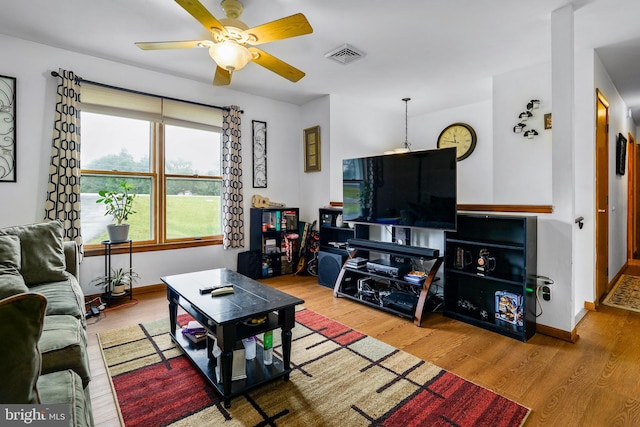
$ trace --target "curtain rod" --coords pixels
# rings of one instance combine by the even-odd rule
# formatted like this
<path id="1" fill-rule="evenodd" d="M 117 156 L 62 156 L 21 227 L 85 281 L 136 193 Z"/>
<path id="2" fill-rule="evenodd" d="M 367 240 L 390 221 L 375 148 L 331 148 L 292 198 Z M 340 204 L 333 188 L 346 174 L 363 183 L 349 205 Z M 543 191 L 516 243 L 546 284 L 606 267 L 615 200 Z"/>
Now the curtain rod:
<path id="1" fill-rule="evenodd" d="M 230 111 L 230 107 L 224 107 L 213 105 L 206 104 L 169 97 L 163 96 L 135 90 L 123 88 L 94 81 L 88 80 L 78 77 L 79 82 L 84 82 L 98 86 L 116 90 L 120 90 L 136 94 L 155 97 L 181 102 L 184 102 L 196 105 Z M 54 77 L 62 77 L 59 73 L 55 71 L 51 71 L 51 75 Z M 239 110 L 240 113 L 243 114 L 245 110 Z"/>

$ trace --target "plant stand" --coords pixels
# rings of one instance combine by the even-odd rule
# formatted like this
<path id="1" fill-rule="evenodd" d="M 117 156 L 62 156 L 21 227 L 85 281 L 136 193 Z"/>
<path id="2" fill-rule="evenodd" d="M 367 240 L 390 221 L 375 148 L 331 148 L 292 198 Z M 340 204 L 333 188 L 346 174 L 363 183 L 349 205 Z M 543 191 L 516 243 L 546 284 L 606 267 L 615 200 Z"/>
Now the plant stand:
<path id="1" fill-rule="evenodd" d="M 121 242 L 113 242 L 110 240 L 106 240 L 101 242 L 104 247 L 104 258 L 105 262 L 104 267 L 104 274 L 107 278 L 110 285 L 111 281 L 111 262 L 112 248 L 113 246 L 128 245 L 129 263 L 129 271 L 132 272 L 132 240 L 129 240 Z M 103 295 L 106 305 L 110 306 L 113 299 L 120 299 L 128 296 L 130 301 L 132 300 L 133 288 L 133 284 L 129 283 L 129 288 L 124 294 L 118 295 L 114 295 L 111 285 L 106 289 Z"/>

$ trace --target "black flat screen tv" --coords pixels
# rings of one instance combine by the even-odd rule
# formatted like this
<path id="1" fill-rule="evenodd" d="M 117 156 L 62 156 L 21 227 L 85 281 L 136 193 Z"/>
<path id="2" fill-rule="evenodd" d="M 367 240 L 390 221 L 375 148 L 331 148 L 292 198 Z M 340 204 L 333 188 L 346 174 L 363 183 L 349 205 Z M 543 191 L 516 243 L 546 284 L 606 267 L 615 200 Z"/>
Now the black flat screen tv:
<path id="1" fill-rule="evenodd" d="M 455 230 L 457 214 L 457 191 L 456 148 L 426 150 L 343 160 L 343 220 L 359 223 L 384 224 L 407 227 Z"/>

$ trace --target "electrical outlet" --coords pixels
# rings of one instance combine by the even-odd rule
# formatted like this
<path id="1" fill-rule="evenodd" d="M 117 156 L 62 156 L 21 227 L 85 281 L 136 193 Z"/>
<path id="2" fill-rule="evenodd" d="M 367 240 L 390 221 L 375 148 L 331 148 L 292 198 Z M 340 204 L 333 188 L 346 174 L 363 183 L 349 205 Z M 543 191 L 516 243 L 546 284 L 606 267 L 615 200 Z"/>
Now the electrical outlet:
<path id="1" fill-rule="evenodd" d="M 542 294 L 543 300 L 548 301 L 552 300 L 551 299 L 550 287 L 547 285 L 543 286 L 542 285 L 541 291 L 542 289 Z"/>

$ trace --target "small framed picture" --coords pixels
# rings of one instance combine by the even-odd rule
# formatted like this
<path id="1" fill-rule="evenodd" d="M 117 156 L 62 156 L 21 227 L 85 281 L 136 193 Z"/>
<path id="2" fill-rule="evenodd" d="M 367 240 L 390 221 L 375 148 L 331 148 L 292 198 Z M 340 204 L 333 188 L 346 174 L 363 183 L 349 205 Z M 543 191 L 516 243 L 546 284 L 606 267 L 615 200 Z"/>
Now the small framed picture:
<path id="1" fill-rule="evenodd" d="M 253 134 L 253 188 L 267 188 L 267 123 L 262 121 L 252 120 Z"/>
<path id="2" fill-rule="evenodd" d="M 624 175 L 625 173 L 626 160 L 627 140 L 622 134 L 623 133 L 618 133 L 617 137 L 616 146 L 616 174 L 620 175 Z"/>
<path id="3" fill-rule="evenodd" d="M 304 172 L 316 172 L 321 170 L 320 131 L 320 126 L 315 126 L 310 128 L 304 129 Z"/>
<path id="4" fill-rule="evenodd" d="M 552 113 L 546 113 L 548 114 L 544 114 L 544 129 L 551 129 L 552 127 Z"/>
<path id="5" fill-rule="evenodd" d="M 0 182 L 16 182 L 16 82 L 16 78 L 0 75 Z"/>

